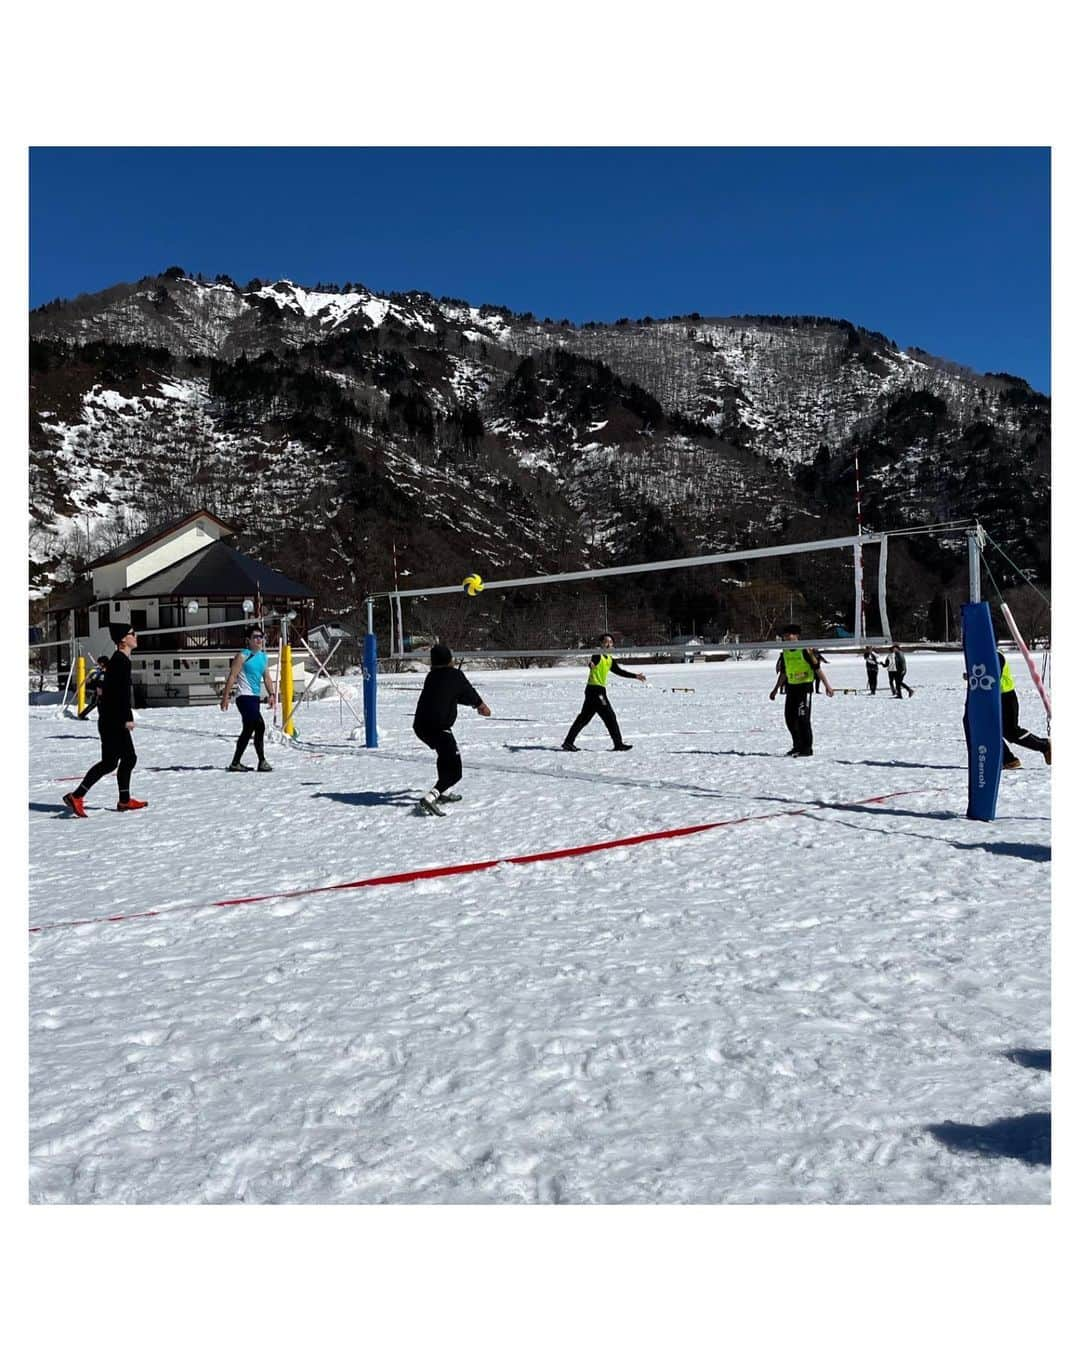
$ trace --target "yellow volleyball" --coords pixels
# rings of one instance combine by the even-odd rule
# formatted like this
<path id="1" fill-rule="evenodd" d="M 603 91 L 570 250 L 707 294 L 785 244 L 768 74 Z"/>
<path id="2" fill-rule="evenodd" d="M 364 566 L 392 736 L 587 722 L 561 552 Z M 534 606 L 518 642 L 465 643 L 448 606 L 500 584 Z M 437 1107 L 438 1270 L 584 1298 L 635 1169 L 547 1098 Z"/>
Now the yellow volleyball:
<path id="1" fill-rule="evenodd" d="M 474 597 L 484 589 L 482 580 L 478 573 L 473 573 L 466 577 L 463 582 L 463 589 L 468 596 Z"/>

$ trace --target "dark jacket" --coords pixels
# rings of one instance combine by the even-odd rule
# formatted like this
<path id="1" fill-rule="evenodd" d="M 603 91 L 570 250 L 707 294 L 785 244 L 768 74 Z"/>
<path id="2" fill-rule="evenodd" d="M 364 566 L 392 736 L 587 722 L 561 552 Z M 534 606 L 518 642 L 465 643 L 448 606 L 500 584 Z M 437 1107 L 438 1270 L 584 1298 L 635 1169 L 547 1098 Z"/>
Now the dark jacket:
<path id="1" fill-rule="evenodd" d="M 133 721 L 131 686 L 131 661 L 125 654 L 117 650 L 109 659 L 98 700 L 99 723 L 113 729 L 121 728 L 127 723 Z"/>
<path id="2" fill-rule="evenodd" d="M 458 705 L 464 705 L 476 708 L 484 701 L 459 668 L 451 666 L 433 668 L 427 675 L 416 707 L 413 724 L 414 730 L 434 733 L 451 728 L 456 720 Z"/>

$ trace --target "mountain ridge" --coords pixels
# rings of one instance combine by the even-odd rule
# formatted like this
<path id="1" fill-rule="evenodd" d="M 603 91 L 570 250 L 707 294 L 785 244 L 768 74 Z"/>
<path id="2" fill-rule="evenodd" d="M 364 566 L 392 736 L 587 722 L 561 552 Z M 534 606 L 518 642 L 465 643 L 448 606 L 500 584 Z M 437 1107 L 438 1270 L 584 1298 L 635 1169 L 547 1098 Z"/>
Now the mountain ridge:
<path id="1" fill-rule="evenodd" d="M 863 518 L 868 528 L 899 528 L 924 520 L 980 515 L 1023 569 L 1048 582 L 1049 400 L 1014 376 L 975 373 L 839 319 L 804 316 L 675 317 L 577 325 L 417 291 L 380 295 L 357 283 L 319 290 L 256 278 L 244 289 L 223 274 L 212 281 L 175 270 L 31 311 L 31 488 L 33 580 L 39 592 L 79 564 L 69 542 L 88 518 L 107 532 L 166 509 L 200 504 L 243 523 L 249 544 L 272 565 L 318 585 L 327 611 L 350 612 L 363 589 L 389 590 L 388 558 L 396 538 L 412 559 L 424 558 L 418 584 L 475 569 L 516 574 L 634 561 L 853 532 L 854 453 L 863 471 Z M 909 549 L 919 594 L 908 618 L 929 627 L 936 596 L 961 586 L 961 562 L 945 548 Z"/>

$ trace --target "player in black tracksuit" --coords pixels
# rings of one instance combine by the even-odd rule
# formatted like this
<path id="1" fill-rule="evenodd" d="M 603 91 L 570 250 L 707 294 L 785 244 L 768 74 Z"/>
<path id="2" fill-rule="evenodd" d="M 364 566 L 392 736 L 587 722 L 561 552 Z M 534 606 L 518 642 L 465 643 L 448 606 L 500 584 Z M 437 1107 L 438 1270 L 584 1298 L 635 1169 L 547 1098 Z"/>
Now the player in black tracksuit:
<path id="1" fill-rule="evenodd" d="M 792 749 L 786 753 L 790 757 L 811 757 L 813 753 L 813 737 L 811 721 L 812 695 L 816 681 L 820 680 L 828 697 L 834 697 L 834 691 L 819 662 L 816 650 L 810 647 L 799 650 L 783 649 L 776 663 L 777 679 L 769 696 L 770 700 L 775 700 L 777 693 L 783 691 L 785 695 L 785 724 L 792 738 Z M 783 628 L 780 635 L 783 642 L 794 642 L 800 635 L 800 628 L 792 623 Z"/>
<path id="2" fill-rule="evenodd" d="M 125 812 L 144 808 L 148 803 L 130 797 L 130 775 L 137 761 L 131 734 L 134 724 L 131 689 L 131 665 L 129 654 L 137 645 L 136 634 L 129 624 L 110 624 L 110 634 L 117 645 L 117 650 L 109 660 L 98 702 L 98 724 L 101 743 L 101 760 L 87 771 L 78 787 L 63 797 L 64 802 L 78 817 L 86 817 L 83 799 L 93 784 L 116 769 L 119 797 L 117 810 Z"/>
<path id="3" fill-rule="evenodd" d="M 455 737 L 450 729 L 456 720 L 458 705 L 474 707 L 481 716 L 491 716 L 491 711 L 460 669 L 452 665 L 452 652 L 448 647 L 438 644 L 431 648 L 432 669 L 427 676 L 416 707 L 413 724 L 414 733 L 437 754 L 437 783 L 420 800 L 417 809 L 420 814 L 444 815 L 439 803 L 459 801 L 461 796 L 448 791 L 462 778 L 462 763 Z"/>

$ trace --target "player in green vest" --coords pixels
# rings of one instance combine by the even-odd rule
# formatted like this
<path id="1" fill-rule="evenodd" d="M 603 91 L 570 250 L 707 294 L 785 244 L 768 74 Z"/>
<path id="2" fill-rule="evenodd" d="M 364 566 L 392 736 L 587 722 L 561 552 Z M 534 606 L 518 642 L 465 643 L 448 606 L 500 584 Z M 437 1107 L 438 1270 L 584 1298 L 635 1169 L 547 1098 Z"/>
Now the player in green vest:
<path id="1" fill-rule="evenodd" d="M 591 656 L 589 671 L 582 708 L 561 745 L 564 751 L 577 751 L 576 737 L 594 716 L 599 715 L 612 738 L 613 744 L 612 749 L 616 751 L 629 751 L 633 747 L 623 740 L 617 719 L 608 699 L 606 684 L 609 673 L 625 678 L 630 678 L 645 682 L 646 676 L 625 669 L 616 662 L 611 654 L 614 644 L 612 634 L 602 634 L 600 652 Z"/>
<path id="2" fill-rule="evenodd" d="M 1003 654 L 999 650 L 998 655 L 1001 671 L 1000 691 L 1001 695 L 1003 736 L 1003 769 L 1018 770 L 1023 766 L 1010 747 L 1009 742 L 1042 754 L 1046 763 L 1051 764 L 1051 741 L 1021 727 L 1019 723 L 1019 703 L 1012 674 Z"/>
<path id="3" fill-rule="evenodd" d="M 811 722 L 811 705 L 815 679 L 819 680 L 828 697 L 833 697 L 834 692 L 813 648 L 784 649 L 776 663 L 777 679 L 769 696 L 772 701 L 782 689 L 785 693 L 785 722 L 792 738 L 792 749 L 786 752 L 788 757 L 811 757 L 813 753 L 813 738 Z M 780 637 L 783 642 L 796 641 L 800 635 L 799 626 L 790 623 L 781 632 Z"/>

